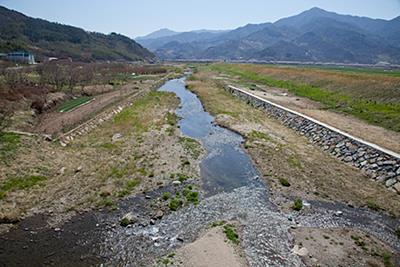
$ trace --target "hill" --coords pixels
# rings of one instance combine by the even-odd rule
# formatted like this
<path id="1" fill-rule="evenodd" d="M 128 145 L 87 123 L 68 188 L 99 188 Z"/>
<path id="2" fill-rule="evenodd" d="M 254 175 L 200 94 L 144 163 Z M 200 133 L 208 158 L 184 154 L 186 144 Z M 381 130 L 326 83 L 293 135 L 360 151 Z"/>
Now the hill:
<path id="1" fill-rule="evenodd" d="M 85 31 L 79 28 L 50 22 L 45 20 L 28 17 L 18 12 L 0 6 L 0 52 L 8 52 L 18 50 L 27 50 L 33 52 L 37 58 L 50 57 L 70 57 L 75 60 L 86 61 L 104 60 L 119 61 L 135 61 L 152 60 L 155 56 L 133 40 L 125 36 L 114 33 L 107 35 L 99 33 Z"/>
<path id="2" fill-rule="evenodd" d="M 381 62 L 388 62 L 394 64 L 400 64 L 400 17 L 391 20 L 373 19 L 365 17 L 342 15 L 317 8 L 313 8 L 298 15 L 282 19 L 274 23 L 249 24 L 231 31 L 201 34 L 194 32 L 182 33 L 171 36 L 138 41 L 162 59 L 203 59 L 226 60 L 254 60 L 277 61 L 326 62 L 375 64 Z"/>

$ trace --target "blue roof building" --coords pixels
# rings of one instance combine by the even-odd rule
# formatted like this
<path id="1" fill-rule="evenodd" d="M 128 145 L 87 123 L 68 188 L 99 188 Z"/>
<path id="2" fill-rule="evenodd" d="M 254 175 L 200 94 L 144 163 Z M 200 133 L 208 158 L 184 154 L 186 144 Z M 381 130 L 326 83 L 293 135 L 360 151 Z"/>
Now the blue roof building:
<path id="1" fill-rule="evenodd" d="M 35 64 L 35 62 L 34 55 L 28 52 L 12 52 L 7 54 L 7 59 L 11 61 L 22 62 L 24 62 L 30 64 Z"/>

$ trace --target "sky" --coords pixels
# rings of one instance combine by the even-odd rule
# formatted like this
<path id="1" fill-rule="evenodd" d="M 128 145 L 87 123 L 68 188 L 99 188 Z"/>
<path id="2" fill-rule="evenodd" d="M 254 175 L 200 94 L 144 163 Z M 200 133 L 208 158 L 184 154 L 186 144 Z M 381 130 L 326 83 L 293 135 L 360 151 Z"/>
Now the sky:
<path id="1" fill-rule="evenodd" d="M 342 14 L 348 14 L 376 18 L 391 19 L 400 15 L 400 0 L 249 0 L 243 1 L 221 0 L 109 0 L 0 0 L 0 5 L 16 10 L 30 16 L 79 27 L 89 31 L 95 31 L 105 33 L 117 32 L 132 37 L 142 36 L 162 28 L 167 28 L 177 31 L 186 31 L 204 29 L 233 29 L 251 23 L 273 22 L 281 18 L 294 15 L 313 7 L 317 7 Z"/>

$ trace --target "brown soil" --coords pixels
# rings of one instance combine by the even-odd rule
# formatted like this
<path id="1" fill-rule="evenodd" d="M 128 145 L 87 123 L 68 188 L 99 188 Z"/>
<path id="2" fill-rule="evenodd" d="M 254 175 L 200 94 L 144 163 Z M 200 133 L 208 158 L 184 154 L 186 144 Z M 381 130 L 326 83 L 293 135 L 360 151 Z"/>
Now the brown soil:
<path id="1" fill-rule="evenodd" d="M 393 262 L 399 260 L 392 257 L 393 252 L 390 247 L 373 237 L 359 231 L 344 229 L 325 229 L 299 228 L 291 231 L 294 236 L 295 242 L 299 247 L 303 247 L 307 249 L 309 254 L 303 257 L 303 260 L 307 266 L 347 266 L 360 267 L 364 266 L 377 267 L 396 266 Z M 391 262 L 391 265 L 387 262 Z"/>
<path id="2" fill-rule="evenodd" d="M 260 172 L 269 185 L 275 202 L 285 210 L 293 205 L 291 198 L 298 197 L 305 199 L 313 199 L 344 202 L 357 206 L 369 206 L 381 209 L 397 216 L 400 216 L 400 195 L 387 189 L 383 185 L 371 180 L 354 167 L 348 165 L 326 153 L 321 148 L 311 144 L 305 137 L 300 136 L 294 131 L 285 127 L 279 122 L 267 116 L 263 111 L 255 109 L 224 91 L 222 87 L 208 78 L 213 76 L 209 73 L 199 72 L 195 77 L 199 80 L 190 82 L 190 89 L 199 95 L 207 110 L 216 116 L 217 122 L 234 130 L 247 137 L 245 147 L 250 154 Z M 285 179 L 291 184 L 288 188 L 281 184 L 281 179 Z"/>
<path id="3" fill-rule="evenodd" d="M 243 267 L 248 265 L 240 248 L 228 240 L 220 227 L 216 228 L 213 228 L 207 231 L 204 235 L 194 242 L 183 247 L 178 250 L 172 260 L 174 266 L 191 267 L 219 267 L 223 266 L 236 267 Z"/>

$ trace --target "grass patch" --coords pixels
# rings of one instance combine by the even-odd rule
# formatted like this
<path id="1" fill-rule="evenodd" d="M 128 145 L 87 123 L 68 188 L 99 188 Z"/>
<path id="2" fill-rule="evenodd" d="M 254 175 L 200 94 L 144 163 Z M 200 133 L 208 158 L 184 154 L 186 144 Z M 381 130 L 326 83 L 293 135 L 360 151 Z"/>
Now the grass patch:
<path id="1" fill-rule="evenodd" d="M 222 220 L 220 221 L 216 221 L 211 224 L 211 227 L 215 228 L 213 227 L 218 227 L 224 225 L 226 222 Z"/>
<path id="2" fill-rule="evenodd" d="M 286 187 L 290 187 L 291 185 L 288 180 L 284 178 L 280 178 L 279 181 L 282 186 Z"/>
<path id="3" fill-rule="evenodd" d="M 378 211 L 383 209 L 376 203 L 372 201 L 368 201 L 367 203 L 367 207 L 375 211 Z"/>
<path id="4" fill-rule="evenodd" d="M 391 260 L 391 255 L 387 253 L 385 253 L 382 255 L 384 266 L 387 267 L 394 267 L 394 266 Z"/>
<path id="5" fill-rule="evenodd" d="M 0 186 L 0 199 L 4 198 L 5 197 L 7 192 L 18 190 L 27 190 L 35 186 L 36 185 L 42 185 L 45 180 L 47 180 L 47 178 L 43 176 L 31 175 L 33 176 L 27 176 L 23 177 L 13 178 L 7 180 L 2 184 Z"/>
<path id="6" fill-rule="evenodd" d="M 223 231 L 225 234 L 228 240 L 232 241 L 235 244 L 239 244 L 239 235 L 237 233 L 234 225 L 228 224 L 229 225 L 224 225 L 224 229 Z"/>
<path id="7" fill-rule="evenodd" d="M 171 196 L 172 195 L 168 192 L 164 192 L 162 195 L 162 199 L 165 201 L 169 199 Z"/>
<path id="8" fill-rule="evenodd" d="M 395 131 L 400 132 L 400 105 L 398 102 L 386 103 L 380 100 L 363 97 L 362 93 L 356 96 L 349 90 L 335 91 L 305 82 L 278 79 L 266 74 L 259 73 L 255 70 L 250 70 L 240 65 L 217 64 L 211 66 L 211 70 L 228 74 L 238 76 L 242 79 L 259 83 L 271 87 L 276 87 L 286 89 L 290 92 L 298 96 L 308 98 L 319 103 L 323 104 L 325 108 L 340 112 L 346 113 L 352 115 L 369 123 L 377 125 Z M 360 79 L 362 77 L 356 77 Z"/>
<path id="9" fill-rule="evenodd" d="M 60 112 L 67 112 L 72 110 L 78 107 L 79 106 L 91 101 L 92 98 L 90 97 L 85 96 L 85 97 L 76 98 L 76 99 L 69 100 L 60 105 L 57 110 Z"/>
<path id="10" fill-rule="evenodd" d="M 120 131 L 124 131 L 126 134 L 132 132 L 132 129 L 135 134 L 139 135 L 150 130 L 151 127 L 159 127 L 166 122 L 163 120 L 165 119 L 171 123 L 176 123 L 176 118 L 170 113 L 167 113 L 171 115 L 158 116 L 159 111 L 163 106 L 171 107 L 172 104 L 176 104 L 178 100 L 176 98 L 173 94 L 164 92 L 151 92 L 139 99 L 133 102 L 132 106 L 124 109 L 121 113 L 117 114 L 114 118 L 114 126 L 119 128 Z"/>
<path id="11" fill-rule="evenodd" d="M 0 132 L 0 160 L 2 161 L 6 161 L 11 157 L 12 157 L 18 148 L 20 143 L 20 136 L 17 134 Z"/>
<path id="12" fill-rule="evenodd" d="M 180 137 L 179 141 L 187 152 L 194 158 L 197 159 L 199 158 L 202 152 L 202 147 L 200 143 L 196 140 L 188 137 Z"/>
<path id="13" fill-rule="evenodd" d="M 250 132 L 247 136 L 249 139 L 254 140 L 259 140 L 268 141 L 272 142 L 273 141 L 271 137 L 268 135 L 262 132 L 256 131 L 254 130 Z"/>
<path id="14" fill-rule="evenodd" d="M 293 205 L 292 208 L 293 210 L 298 211 L 302 210 L 303 206 L 303 202 L 302 199 L 299 198 L 295 200 Z"/>
<path id="15" fill-rule="evenodd" d="M 175 197 L 170 200 L 169 206 L 170 210 L 175 211 L 176 211 L 181 207 L 183 206 L 183 202 L 181 198 L 178 196 Z"/>
<path id="16" fill-rule="evenodd" d="M 138 186 L 141 182 L 139 179 L 135 179 L 127 181 L 123 189 L 118 193 L 118 197 L 124 197 L 130 194 L 133 189 Z"/>
<path id="17" fill-rule="evenodd" d="M 174 113 L 168 112 L 165 117 L 166 122 L 171 126 L 176 126 L 179 119 L 179 117 Z"/>

